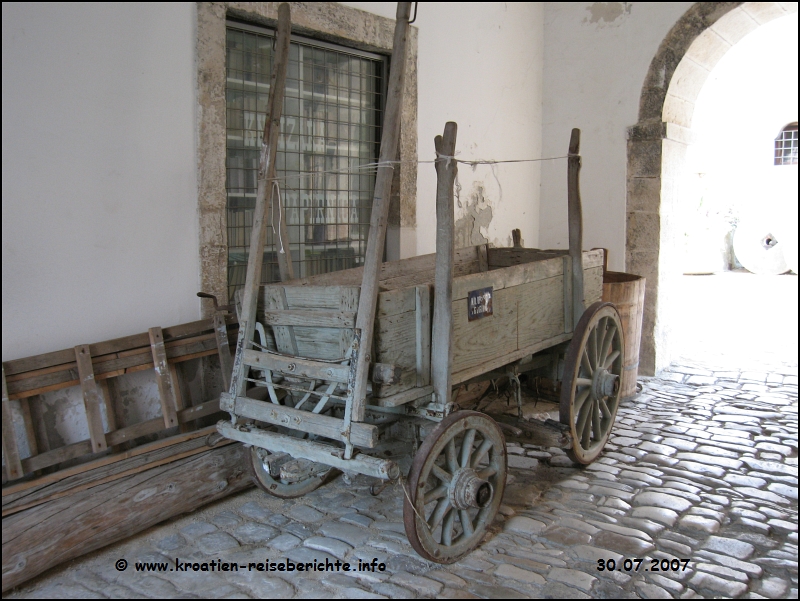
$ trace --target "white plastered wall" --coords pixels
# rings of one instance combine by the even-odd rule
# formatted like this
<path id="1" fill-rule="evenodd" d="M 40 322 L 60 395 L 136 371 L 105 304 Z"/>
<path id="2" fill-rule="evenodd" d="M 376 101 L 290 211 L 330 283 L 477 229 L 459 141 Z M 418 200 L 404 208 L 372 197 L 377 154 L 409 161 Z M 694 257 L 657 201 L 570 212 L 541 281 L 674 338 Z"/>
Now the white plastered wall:
<path id="1" fill-rule="evenodd" d="M 80 3 L 3 3 L 2 80 L 2 264 L 2 359 L 7 360 L 145 331 L 148 327 L 173 325 L 198 319 L 198 263 L 195 83 L 195 7 L 192 3 L 138 4 Z"/>
<path id="2" fill-rule="evenodd" d="M 543 48 L 543 3 L 420 3 L 415 24 L 418 29 L 418 156 L 421 161 L 434 159 L 434 136 L 442 134 L 446 121 L 458 122 L 457 149 L 459 159 L 471 161 L 483 159 L 496 160 L 537 158 L 541 156 L 542 72 Z M 511 246 L 511 229 L 520 228 L 525 246 L 537 246 L 539 231 L 540 163 L 496 165 L 478 165 L 474 171 L 467 165 L 460 165 L 458 179 L 460 187 L 456 209 L 456 245 L 461 247 L 488 241 L 498 246 Z M 435 252 L 435 199 L 436 177 L 433 164 L 421 164 L 418 171 L 417 198 L 416 253 L 401 249 L 405 256 Z M 396 3 L 347 2 L 352 6 L 391 18 L 395 17 Z"/>
<path id="3" fill-rule="evenodd" d="M 558 156 L 566 153 L 571 129 L 576 126 L 582 130 L 581 147 L 582 162 L 581 191 L 583 204 L 584 248 L 602 247 L 610 249 L 609 269 L 624 271 L 626 208 L 626 130 L 637 123 L 640 97 L 645 76 L 660 44 L 670 29 L 693 3 L 687 2 L 652 3 L 569 3 L 544 3 L 543 156 Z M 542 178 L 539 243 L 544 248 L 564 248 L 568 246 L 567 227 L 566 166 L 564 160 L 542 163 Z"/>

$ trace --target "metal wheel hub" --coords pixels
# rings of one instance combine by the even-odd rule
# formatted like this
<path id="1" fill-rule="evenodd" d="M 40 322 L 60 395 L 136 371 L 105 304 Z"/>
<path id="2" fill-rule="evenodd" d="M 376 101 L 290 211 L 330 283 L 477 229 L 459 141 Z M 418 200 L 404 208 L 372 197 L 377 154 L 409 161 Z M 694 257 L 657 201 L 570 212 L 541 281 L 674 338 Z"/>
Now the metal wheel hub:
<path id="1" fill-rule="evenodd" d="M 449 487 L 448 494 L 451 503 L 456 509 L 481 508 L 488 506 L 492 501 L 494 494 L 494 489 L 488 481 L 480 478 L 472 468 L 464 468 L 457 471 L 452 480 Z"/>
<path id="2" fill-rule="evenodd" d="M 617 393 L 620 385 L 619 377 L 604 368 L 596 371 L 593 377 L 592 386 L 592 396 L 594 400 L 604 399 Z"/>

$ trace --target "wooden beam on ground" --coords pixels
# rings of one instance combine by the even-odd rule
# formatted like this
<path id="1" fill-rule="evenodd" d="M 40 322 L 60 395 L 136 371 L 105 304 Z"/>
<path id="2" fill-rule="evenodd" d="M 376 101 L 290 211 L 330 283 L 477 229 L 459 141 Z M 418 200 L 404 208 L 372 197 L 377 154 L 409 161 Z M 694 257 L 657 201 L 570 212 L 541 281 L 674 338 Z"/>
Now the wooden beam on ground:
<path id="1" fill-rule="evenodd" d="M 365 421 L 368 365 L 371 357 L 379 283 L 389 212 L 391 186 L 394 170 L 390 162 L 396 160 L 400 134 L 400 121 L 404 83 L 404 74 L 411 2 L 399 2 L 397 6 L 396 23 L 393 44 L 393 58 L 387 90 L 387 98 L 381 134 L 381 143 L 369 232 L 359 301 L 356 328 L 361 334 L 361 347 L 357 355 L 357 362 L 351 395 L 352 401 L 346 406 L 345 423 Z"/>
<path id="2" fill-rule="evenodd" d="M 431 372 L 435 395 L 438 403 L 449 404 L 452 381 L 451 370 L 453 353 L 452 336 L 453 326 L 452 299 L 454 241 L 454 208 L 453 203 L 454 183 L 457 172 L 457 164 L 454 158 L 457 132 L 457 124 L 449 121 L 445 127 L 444 136 L 436 136 L 435 143 L 437 158 L 435 165 L 437 176 L 436 214 L 437 218 L 436 241 L 436 265 Z"/>
<path id="3" fill-rule="evenodd" d="M 55 566 L 138 533 L 169 518 L 188 512 L 251 486 L 250 479 L 241 467 L 244 461 L 242 444 L 231 444 L 172 462 L 65 496 L 3 518 L 2 567 L 2 588 L 4 592 Z"/>

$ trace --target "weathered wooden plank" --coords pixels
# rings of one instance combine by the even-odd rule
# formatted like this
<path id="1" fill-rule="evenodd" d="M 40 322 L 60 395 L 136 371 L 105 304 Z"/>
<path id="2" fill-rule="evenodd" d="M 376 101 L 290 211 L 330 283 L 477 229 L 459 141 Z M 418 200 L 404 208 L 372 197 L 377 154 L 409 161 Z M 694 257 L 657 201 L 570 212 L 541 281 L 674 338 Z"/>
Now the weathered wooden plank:
<path id="1" fill-rule="evenodd" d="M 564 333 L 530 346 L 522 348 L 508 354 L 499 356 L 478 365 L 453 373 L 453 386 L 493 370 L 519 360 L 526 356 L 546 349 L 571 339 L 571 333 Z"/>
<path id="2" fill-rule="evenodd" d="M 230 386 L 233 359 L 231 355 L 227 324 L 224 316 L 218 312 L 215 312 L 213 317 L 214 329 L 221 369 L 221 373 L 224 389 L 227 390 Z M 176 395 L 181 393 L 176 387 Z M 177 377 L 174 382 L 178 382 Z"/>
<path id="3" fill-rule="evenodd" d="M 433 385 L 429 385 L 424 387 L 415 387 L 389 397 L 377 399 L 377 405 L 383 407 L 397 407 L 427 396 L 428 398 L 433 392 Z"/>
<path id="4" fill-rule="evenodd" d="M 33 457 L 23 459 L 22 463 L 25 473 L 31 472 L 58 464 L 71 459 L 88 455 L 93 452 L 90 440 L 85 440 L 51 450 Z M 142 422 L 108 433 L 106 439 L 108 444 L 114 446 L 144 436 L 156 433 L 164 429 L 163 420 L 160 416 L 153 419 Z M 219 398 L 182 410 L 178 416 L 179 422 L 184 423 L 219 412 Z"/>
<path id="5" fill-rule="evenodd" d="M 416 291 L 412 288 L 402 288 L 393 290 L 383 291 L 379 294 L 376 314 L 378 317 L 389 316 L 416 310 Z"/>
<path id="6" fill-rule="evenodd" d="M 424 285 L 415 287 L 415 330 L 416 337 L 416 385 L 421 387 L 430 384 L 431 378 L 431 315 L 430 286 Z"/>
<path id="7" fill-rule="evenodd" d="M 6 477 L 10 480 L 22 477 L 24 473 L 19 450 L 13 425 L 13 417 L 9 399 L 5 375 L 5 370 L 3 367 L 2 376 L 2 446 L 5 462 Z"/>
<path id="8" fill-rule="evenodd" d="M 403 391 L 407 390 L 416 386 L 417 378 L 417 372 L 415 367 L 409 368 L 403 368 L 397 367 L 399 374 L 394 382 L 390 383 L 382 383 L 373 386 L 372 398 L 382 398 L 395 395 Z"/>
<path id="9" fill-rule="evenodd" d="M 466 298 L 455 300 L 451 303 L 453 319 L 453 372 L 458 372 L 486 362 L 497 356 L 503 356 L 516 350 L 518 341 L 518 317 L 519 287 L 512 287 L 493 291 L 493 315 L 472 321 L 468 321 L 468 302 Z M 434 331 L 434 344 L 437 338 Z M 434 359 L 436 351 L 434 346 Z"/>
<path id="10" fill-rule="evenodd" d="M 352 311 L 298 310 L 271 310 L 263 312 L 263 325 L 278 326 L 296 326 L 338 328 L 353 328 L 355 324 L 356 313 Z"/>
<path id="11" fill-rule="evenodd" d="M 177 404 L 174 387 L 166 355 L 166 351 L 164 346 L 163 335 L 160 327 L 154 327 L 149 329 L 149 336 L 151 343 L 151 347 L 162 413 L 165 428 L 170 428 L 178 425 L 177 414 Z"/>
<path id="12" fill-rule="evenodd" d="M 47 430 L 42 406 L 43 400 L 40 396 L 36 395 L 27 399 L 29 405 L 36 438 L 38 454 L 49 451 L 51 447 Z"/>
<path id="13" fill-rule="evenodd" d="M 263 296 L 266 302 L 269 294 L 275 294 L 275 289 L 283 288 L 286 301 L 286 309 L 296 310 L 301 309 L 316 309 L 339 310 L 343 295 L 352 294 L 354 290 L 357 295 L 360 288 L 356 286 L 295 286 L 293 281 L 283 285 L 271 285 L 263 287 Z"/>
<path id="14" fill-rule="evenodd" d="M 19 400 L 20 406 L 20 412 L 22 416 L 23 422 L 29 449 L 31 456 L 36 455 L 39 453 L 36 433 L 34 427 L 28 398 Z"/>
<path id="15" fill-rule="evenodd" d="M 95 380 L 90 354 L 89 345 L 79 345 L 74 348 L 79 375 L 91 444 L 92 452 L 97 453 L 106 449 L 107 445 L 100 406 L 103 402 L 102 395 Z"/>
<path id="16" fill-rule="evenodd" d="M 563 271 L 562 282 L 564 322 L 564 333 L 573 333 L 575 324 L 573 306 L 574 299 L 572 290 L 573 282 L 571 257 L 567 256 L 562 257 L 563 265 Z"/>
<path id="17" fill-rule="evenodd" d="M 74 349 L 62 350 L 4 362 L 4 366 L 10 382 L 12 376 L 52 368 L 56 370 L 72 368 L 76 367 Z M 94 362 L 100 357 L 139 347 L 149 347 L 149 338 L 146 332 L 106 341 L 90 344 L 89 348 Z M 165 339 L 168 343 L 181 338 L 197 335 L 212 328 L 213 324 L 210 319 L 206 319 L 164 328 L 163 332 Z M 228 322 L 233 324 L 236 320 L 234 316 L 229 316 Z M 67 363 L 69 367 L 61 367 Z"/>
<path id="18" fill-rule="evenodd" d="M 10 399 L 23 398 L 79 384 L 79 374 L 77 370 L 77 365 L 74 361 L 70 369 L 57 371 L 34 377 L 21 379 L 8 384 Z M 126 372 L 121 370 L 136 371 L 132 368 L 148 369 L 154 367 L 151 350 L 149 346 L 132 352 L 120 353 L 119 357 L 109 359 L 99 362 L 93 362 L 95 378 L 100 379 L 116 376 Z M 168 359 L 175 362 L 195 358 L 198 354 L 215 347 L 214 334 L 164 344 Z"/>
<path id="19" fill-rule="evenodd" d="M 439 403 L 445 404 L 450 402 L 451 386 L 451 368 L 455 363 L 455 343 L 458 339 L 454 332 L 454 317 L 451 310 L 453 303 L 454 207 L 453 199 L 454 183 L 457 173 L 457 162 L 447 157 L 454 157 L 457 134 L 457 125 L 453 122 L 446 122 L 443 136 L 436 136 L 434 140 L 437 158 L 435 165 L 437 176 L 436 215 L 436 257 L 435 286 L 432 343 L 431 378 L 434 388 L 434 392 Z"/>
<path id="20" fill-rule="evenodd" d="M 101 391 L 106 415 L 106 419 L 109 432 L 114 431 L 118 428 L 118 422 L 115 409 L 115 400 L 118 396 L 118 391 L 116 387 L 116 382 L 114 378 L 109 378 L 97 381 Z M 112 453 L 117 453 L 124 450 L 119 444 L 111 447 Z"/>
<path id="21" fill-rule="evenodd" d="M 345 439 L 343 434 L 345 429 L 344 420 L 264 402 L 244 397 L 237 397 L 234 406 L 234 413 L 240 416 L 265 422 L 274 425 L 288 427 L 334 440 L 341 441 Z M 350 440 L 355 446 L 373 447 L 378 443 L 378 430 L 377 426 L 362 423 L 350 423 Z M 224 398 L 221 407 L 225 408 Z"/>
<path id="22" fill-rule="evenodd" d="M 289 357 L 251 350 L 246 350 L 244 354 L 244 365 L 266 369 L 295 376 L 313 379 L 328 380 L 347 384 L 349 373 L 349 367 L 331 363 L 324 363 L 293 357 Z"/>
<path id="23" fill-rule="evenodd" d="M 478 252 L 478 256 L 479 272 L 485 272 L 489 270 L 488 251 L 488 244 L 482 244 L 477 247 Z"/>
<path id="24" fill-rule="evenodd" d="M 579 180 L 579 175 L 581 166 L 580 147 L 580 129 L 574 128 L 571 133 L 568 155 L 568 180 L 567 184 L 568 200 L 569 253 L 572 265 L 573 323 L 577 324 L 585 309 L 584 300 L 583 261 L 582 257 L 583 227 Z"/>
<path id="25" fill-rule="evenodd" d="M 291 355 L 298 355 L 298 348 L 293 327 L 276 325 L 272 328 L 276 343 L 279 352 Z M 265 303 L 268 311 L 283 311 L 289 308 L 285 291 L 282 286 L 270 286 L 265 289 Z"/>
<path id="26" fill-rule="evenodd" d="M 340 338 L 339 343 L 339 352 L 341 357 L 345 357 L 349 351 L 353 340 L 353 328 L 355 324 L 356 311 L 358 306 L 359 296 L 359 291 L 353 288 L 347 288 L 342 290 L 342 295 L 339 307 L 342 315 L 352 315 L 352 322 L 345 326 L 339 333 Z"/>
<path id="27" fill-rule="evenodd" d="M 564 332 L 563 285 L 563 277 L 560 276 L 522 285 L 516 288 L 518 296 L 518 348 L 526 347 Z"/>
<path id="28" fill-rule="evenodd" d="M 478 273 L 457 278 L 453 283 L 453 300 L 466 299 L 470 291 L 491 286 L 494 291 L 561 275 L 563 270 L 563 264 L 560 257 L 547 260 L 522 264 L 493 270 L 483 273 Z"/>
<path id="29" fill-rule="evenodd" d="M 584 300 L 586 307 L 602 299 L 603 275 L 603 267 L 595 267 L 590 269 L 584 269 Z"/>
<path id="30" fill-rule="evenodd" d="M 3 519 L 2 588 L 4 592 L 59 564 L 128 537 L 174 516 L 187 512 L 250 486 L 250 479 L 241 468 L 244 458 L 241 444 L 232 444 L 138 473 L 130 477 L 103 484 L 16 514 Z"/>
<path id="31" fill-rule="evenodd" d="M 381 318 L 377 320 L 375 335 L 375 353 L 379 362 L 395 364 L 403 368 L 416 368 L 416 319 L 414 311 Z"/>

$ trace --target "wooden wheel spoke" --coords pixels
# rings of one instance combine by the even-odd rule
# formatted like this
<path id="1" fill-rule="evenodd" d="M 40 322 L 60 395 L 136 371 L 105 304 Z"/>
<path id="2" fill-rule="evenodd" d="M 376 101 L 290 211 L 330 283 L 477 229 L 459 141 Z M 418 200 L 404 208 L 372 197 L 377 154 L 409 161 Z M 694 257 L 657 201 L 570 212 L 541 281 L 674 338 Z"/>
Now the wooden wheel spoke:
<path id="1" fill-rule="evenodd" d="M 448 487 L 442 484 L 433 489 L 427 493 L 425 493 L 424 500 L 424 505 L 443 497 L 447 494 Z"/>
<path id="2" fill-rule="evenodd" d="M 587 342 L 587 347 L 590 364 L 593 373 L 597 365 L 597 333 L 596 329 L 592 329 L 589 335 Z"/>
<path id="3" fill-rule="evenodd" d="M 465 536 L 472 536 L 474 532 L 473 524 L 470 518 L 467 510 L 459 510 L 459 517 L 462 527 Z"/>
<path id="4" fill-rule="evenodd" d="M 479 464 L 487 454 L 493 445 L 492 441 L 487 439 L 483 441 L 473 455 L 470 467 L 474 469 L 478 467 Z"/>
<path id="5" fill-rule="evenodd" d="M 462 442 L 459 465 L 462 468 L 468 467 L 473 445 L 475 438 L 476 432 L 473 428 L 466 432 Z"/>
<path id="6" fill-rule="evenodd" d="M 592 403 L 592 428 L 594 436 L 594 440 L 600 440 L 602 436 L 600 428 L 600 409 L 599 400 Z"/>
<path id="7" fill-rule="evenodd" d="M 589 377 L 593 376 L 594 372 L 589 357 L 587 348 L 584 348 L 581 355 L 581 364 L 584 369 L 586 373 Z"/>
<path id="8" fill-rule="evenodd" d="M 576 386 L 591 386 L 592 384 L 592 379 L 579 377 L 577 378 L 576 379 Z"/>
<path id="9" fill-rule="evenodd" d="M 481 470 L 476 472 L 476 475 L 481 479 L 485 480 L 496 474 L 498 470 L 495 466 L 491 465 Z"/>
<path id="10" fill-rule="evenodd" d="M 603 412 L 604 418 L 610 418 L 612 417 L 612 413 L 609 409 L 605 400 L 606 399 L 600 399 L 600 408 Z"/>
<path id="11" fill-rule="evenodd" d="M 598 322 L 595 330 L 597 334 L 595 340 L 596 344 L 597 356 L 597 365 L 602 365 L 602 356 L 601 350 L 604 345 L 607 333 L 607 321 L 605 318 L 601 318 Z"/>
<path id="12" fill-rule="evenodd" d="M 439 466 L 434 464 L 431 469 L 431 473 L 439 480 L 444 483 L 449 483 L 452 479 L 452 475 Z"/>
<path id="13" fill-rule="evenodd" d="M 590 396 L 591 390 L 589 389 L 585 389 L 579 393 L 575 400 L 575 410 L 576 414 L 580 416 L 580 413 L 583 408 L 586 401 Z"/>
<path id="14" fill-rule="evenodd" d="M 584 403 L 579 413 L 576 428 L 577 435 L 581 438 L 582 446 L 586 447 L 588 445 L 588 441 L 590 430 L 590 422 L 589 418 L 591 417 L 592 403 L 590 399 L 589 402 Z"/>
<path id="15" fill-rule="evenodd" d="M 604 367 L 605 369 L 609 369 L 617 358 L 618 358 L 621 353 L 619 350 L 615 350 L 610 354 L 606 360 Z"/>
<path id="16" fill-rule="evenodd" d="M 435 530 L 437 526 L 441 523 L 447 512 L 452 509 L 448 498 L 444 497 L 437 502 L 437 504 L 428 521 L 428 525 L 431 532 Z"/>
<path id="17" fill-rule="evenodd" d="M 606 368 L 607 362 L 607 357 L 616 332 L 616 326 L 612 323 L 608 328 L 606 335 L 604 338 L 603 345 L 601 349 L 600 359 L 602 367 Z"/>
<path id="18" fill-rule="evenodd" d="M 457 460 L 457 457 L 455 444 L 455 440 L 451 438 L 448 442 L 445 449 L 447 466 L 450 473 L 455 474 L 459 467 Z"/>
<path id="19" fill-rule="evenodd" d="M 442 531 L 440 540 L 442 545 L 448 546 L 452 546 L 452 540 L 453 530 L 456 513 L 455 511 L 450 511 L 444 521 L 442 527 Z"/>

